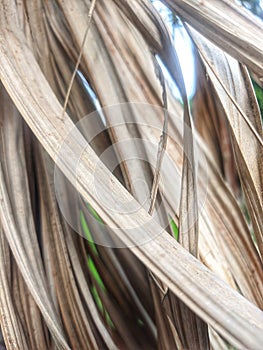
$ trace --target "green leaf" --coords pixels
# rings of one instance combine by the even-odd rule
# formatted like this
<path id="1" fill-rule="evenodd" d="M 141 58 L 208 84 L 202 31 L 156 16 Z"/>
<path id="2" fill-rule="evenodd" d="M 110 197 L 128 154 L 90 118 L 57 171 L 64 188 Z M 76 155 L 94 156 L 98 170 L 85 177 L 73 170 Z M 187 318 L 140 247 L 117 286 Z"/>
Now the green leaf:
<path id="1" fill-rule="evenodd" d="M 179 232 L 178 227 L 172 218 L 170 223 L 173 233 L 174 237 L 178 242 Z"/>
<path id="2" fill-rule="evenodd" d="M 263 120 L 263 89 L 253 80 L 252 79 L 253 85 L 255 92 L 259 105 L 261 113 L 261 117 Z"/>
<path id="3" fill-rule="evenodd" d="M 80 211 L 80 216 L 81 226 L 84 233 L 93 252 L 97 255 L 98 255 L 98 252 L 95 243 L 94 243 L 92 235 L 90 231 L 86 220 L 84 215 L 82 211 Z"/>
<path id="4" fill-rule="evenodd" d="M 101 290 L 106 291 L 105 285 L 104 284 L 94 263 L 91 257 L 89 255 L 87 258 L 87 262 L 89 269 Z"/>

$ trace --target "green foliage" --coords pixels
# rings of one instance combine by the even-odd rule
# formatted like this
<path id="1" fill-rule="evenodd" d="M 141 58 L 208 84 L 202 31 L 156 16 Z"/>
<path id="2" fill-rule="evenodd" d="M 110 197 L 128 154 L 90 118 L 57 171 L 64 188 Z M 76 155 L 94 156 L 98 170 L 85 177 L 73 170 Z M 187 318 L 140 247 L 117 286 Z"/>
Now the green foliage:
<path id="1" fill-rule="evenodd" d="M 88 242 L 90 247 L 94 254 L 98 255 L 98 252 L 95 243 L 94 243 L 92 235 L 90 231 L 86 220 L 82 211 L 80 211 L 80 216 L 81 226 L 86 238 Z"/>
<path id="2" fill-rule="evenodd" d="M 98 222 L 103 223 L 102 219 L 100 217 L 93 207 L 88 203 L 86 203 L 87 206 L 90 212 L 93 216 Z"/>
<path id="3" fill-rule="evenodd" d="M 96 281 L 96 282 L 102 291 L 105 291 L 106 289 L 104 284 L 94 263 L 94 262 L 90 256 L 88 256 L 87 261 L 88 266 L 91 273 L 93 277 Z"/>
<path id="4" fill-rule="evenodd" d="M 174 237 L 178 242 L 179 232 L 178 227 L 172 218 L 170 223 L 173 233 Z"/>
<path id="5" fill-rule="evenodd" d="M 263 90 L 253 79 L 253 85 L 255 92 L 259 105 L 261 113 L 261 116 L 263 120 Z"/>
<path id="6" fill-rule="evenodd" d="M 95 285 L 91 285 L 91 293 L 99 311 L 102 313 L 105 320 L 109 327 L 113 329 L 115 328 L 109 314 L 106 310 L 100 297 L 97 289 Z M 103 293 L 107 293 L 106 288 L 101 277 L 91 256 L 89 254 L 87 257 L 87 262 L 88 268 L 98 287 Z M 80 211 L 80 216 L 81 226 L 86 238 L 93 253 L 97 256 L 99 255 L 91 233 L 84 215 L 82 211 Z M 92 206 L 86 203 L 89 211 L 97 221 L 102 222 L 101 218 L 99 216 Z"/>
<path id="7" fill-rule="evenodd" d="M 105 309 L 103 305 L 102 301 L 95 286 L 93 285 L 91 288 L 91 292 L 99 310 L 103 315 L 108 325 L 113 329 L 115 328 L 113 323 L 108 313 Z"/>

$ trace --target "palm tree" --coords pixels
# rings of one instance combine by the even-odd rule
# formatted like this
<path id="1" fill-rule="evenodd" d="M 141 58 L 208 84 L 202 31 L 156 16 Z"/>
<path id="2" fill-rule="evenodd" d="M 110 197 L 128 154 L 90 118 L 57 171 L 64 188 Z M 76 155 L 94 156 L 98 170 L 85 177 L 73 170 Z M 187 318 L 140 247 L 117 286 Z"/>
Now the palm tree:
<path id="1" fill-rule="evenodd" d="M 263 152 L 261 117 L 251 78 L 262 86 L 263 59 L 262 22 L 235 2 L 223 0 L 163 0 L 175 16 L 179 17 L 193 41 L 197 75 L 196 95 L 189 105 L 178 57 L 165 24 L 149 0 L 55 0 L 14 1 L 2 0 L 0 4 L 0 66 L 1 136 L 0 199 L 1 203 L 0 270 L 0 323 L 6 349 L 229 349 L 230 345 L 240 349 L 261 349 L 263 342 L 263 272 L 262 268 L 263 246 Z M 182 98 L 179 102 L 163 73 L 164 67 L 178 87 Z M 75 67 L 74 83 L 70 84 Z"/>

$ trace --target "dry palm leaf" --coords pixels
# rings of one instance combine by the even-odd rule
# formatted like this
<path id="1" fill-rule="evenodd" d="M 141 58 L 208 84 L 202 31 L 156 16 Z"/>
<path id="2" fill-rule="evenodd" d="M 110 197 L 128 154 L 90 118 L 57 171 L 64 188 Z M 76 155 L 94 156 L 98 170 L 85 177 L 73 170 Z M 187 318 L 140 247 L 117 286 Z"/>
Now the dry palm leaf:
<path id="1" fill-rule="evenodd" d="M 185 107 L 184 120 L 185 124 L 184 139 L 184 153 L 182 183 L 182 195 L 180 204 L 179 239 L 185 248 L 190 249 L 191 254 L 197 255 L 198 248 L 198 228 L 197 211 L 196 202 L 197 204 L 196 193 L 194 162 L 193 141 L 191 129 L 192 126 L 187 98 L 179 62 L 176 53 L 171 48 L 171 44 L 168 32 L 165 28 L 164 24 L 145 1 L 133 2 L 117 2 L 131 21 L 135 23 L 142 34 L 148 33 L 144 35 L 151 50 L 154 54 L 158 54 L 159 56 L 167 66 L 178 85 L 181 92 Z M 195 326 L 191 329 L 193 333 L 189 336 L 189 339 L 194 339 L 194 343 L 198 345 L 197 341 L 200 334 L 204 333 L 200 338 L 207 339 L 207 331 L 205 326 L 201 325 L 199 331 L 194 335 Z M 187 337 L 188 332 L 181 332 L 181 337 Z M 156 36 L 162 40 L 156 44 L 155 38 Z M 178 309 L 180 304 L 176 303 L 174 310 Z M 187 314 L 185 306 L 181 314 Z M 148 15 L 148 22 L 145 18 L 145 11 Z M 194 345 L 185 341 L 188 347 Z M 195 320 L 197 316 L 193 316 L 192 319 Z M 127 83 L 121 85 L 125 87 Z M 166 96 L 165 91 L 162 96 Z M 185 323 L 181 322 L 182 326 Z M 190 169 L 191 164 L 193 168 Z M 173 297 L 169 295 L 170 299 Z"/>
<path id="2" fill-rule="evenodd" d="M 107 294 L 103 294 L 93 275 L 84 271 L 83 264 L 87 251 L 81 240 L 71 239 L 70 233 L 58 214 L 55 203 L 48 158 L 43 151 L 44 158 L 35 146 L 31 152 L 40 156 L 35 158 L 39 188 L 42 230 L 38 239 L 50 243 L 42 250 L 47 277 L 51 292 L 49 296 L 51 301 L 59 304 L 69 343 L 72 347 L 102 347 L 113 338 L 119 347 L 145 346 L 136 340 L 136 328 L 129 329 L 129 323 L 123 324 L 123 316 L 127 315 L 133 325 L 132 311 L 140 312 L 150 330 L 151 326 L 152 304 L 145 308 L 138 301 L 137 293 L 146 299 L 150 288 L 145 282 L 146 292 L 138 284 L 137 277 L 143 279 L 144 270 L 134 257 L 100 248 L 98 257 L 88 246 L 88 251 L 94 260 L 107 288 Z M 6 17 L 2 17 L 2 24 L 7 20 L 7 32 L 3 26 L 1 39 L 2 61 L 1 78 L 20 111 L 49 154 L 62 166 L 62 170 L 74 182 L 72 167 L 79 147 L 87 145 L 79 133 L 71 138 L 65 159 L 57 159 L 58 151 L 68 131 L 73 126 L 66 113 L 61 119 L 61 108 L 50 88 L 61 102 L 70 77 L 68 59 L 76 59 L 86 27 L 85 15 L 89 8 L 83 0 L 73 4 L 69 2 L 60 2 L 61 14 L 55 2 L 36 1 L 32 7 L 27 3 L 27 16 L 30 20 L 30 25 L 20 10 L 18 20 L 26 35 L 26 40 L 18 28 L 14 6 L 4 7 Z M 159 345 L 165 348 L 181 347 L 177 332 L 182 333 L 182 328 L 174 326 L 178 309 L 174 296 L 170 295 L 169 301 L 173 301 L 173 305 L 168 306 L 168 319 L 160 302 L 168 290 L 162 290 L 161 279 L 187 305 L 235 344 L 244 347 L 259 347 L 261 327 L 257 324 L 262 318 L 260 311 L 222 284 L 207 270 L 177 245 L 177 243 L 164 232 L 155 242 L 131 249 L 156 276 L 153 292 L 160 332 L 164 328 L 171 337 L 171 341 L 165 337 L 159 339 Z M 102 104 L 141 99 L 140 84 L 145 78 L 143 98 L 154 103 L 159 102 L 155 78 L 148 68 L 149 54 L 143 55 L 136 45 L 136 40 L 125 47 L 126 34 L 139 40 L 141 32 L 146 43 L 145 47 L 160 55 L 183 90 L 182 80 L 178 79 L 178 69 L 174 65 L 176 61 L 163 27 L 145 1 L 138 2 L 140 11 L 136 14 L 130 6 L 124 8 L 125 1 L 118 1 L 120 8 L 132 22 L 127 29 L 127 21 L 121 21 L 120 14 L 115 7 L 101 1 L 95 18 L 96 30 L 92 31 L 94 37 L 84 51 L 84 59 L 81 68 L 95 89 Z M 256 280 L 261 280 L 257 255 L 251 246 L 251 241 L 246 237 L 247 227 L 234 201 L 211 164 L 210 169 L 214 183 L 209 202 L 203 215 L 201 227 L 206 233 L 212 229 L 214 246 L 220 249 L 220 256 L 224 255 L 225 249 L 216 232 L 219 226 L 231 243 L 226 255 L 231 258 L 230 265 L 232 274 L 243 269 L 243 273 L 238 274 L 238 281 L 244 294 L 259 305 L 262 294 Z M 123 225 L 123 220 L 118 213 L 113 218 L 101 206 L 90 185 L 94 164 L 98 161 L 92 149 L 88 148 L 81 163 L 82 169 L 79 180 L 81 193 L 95 208 L 108 224 Z M 94 308 L 86 279 L 97 287 L 99 295 L 115 323 L 122 324 L 118 337 L 105 329 Z M 72 116 L 79 118 L 92 109 L 92 103 L 87 107 L 84 101 L 79 84 L 74 84 L 68 110 Z M 138 234 L 152 235 L 159 226 L 150 222 L 145 210 L 128 219 L 131 224 L 135 222 L 145 225 L 138 228 Z M 9 187 L 3 183 L 2 189 L 3 207 L 7 215 L 2 215 L 5 232 L 10 233 L 10 224 L 14 227 L 11 216 L 13 208 L 8 204 Z M 109 193 L 106 179 L 109 174 L 99 161 L 100 187 L 107 197 Z M 23 298 L 21 308 L 25 314 L 25 322 L 29 328 L 32 323 L 33 313 L 29 318 L 23 305 L 31 304 L 38 315 L 31 295 Z M 239 259 L 245 251 L 248 255 L 249 269 L 255 268 L 255 274 L 246 283 L 246 260 Z M 118 182 L 113 178 L 113 185 L 122 198 L 131 199 Z M 106 132 L 97 142 L 96 149 L 101 141 L 102 150 L 112 143 Z M 132 168 L 122 170 L 128 189 L 132 176 Z M 151 173 L 145 168 L 136 166 L 137 170 L 151 182 Z M 124 275 L 135 262 L 139 272 L 134 270 L 129 282 Z M 127 244 L 137 237 L 130 237 L 123 229 L 120 236 Z M 112 31 L 110 23 L 113 19 L 119 26 L 119 31 Z M 231 276 L 227 277 L 227 269 L 221 263 L 223 276 L 232 283 Z M 15 287 L 21 290 L 24 283 L 20 276 Z M 114 88 L 109 91 L 105 89 L 105 77 L 108 84 L 113 84 Z M 53 224 L 49 230 L 49 212 L 52 212 Z M 104 58 L 105 70 L 100 72 L 101 58 Z M 112 129 L 111 139 L 116 141 L 118 134 Z M 16 260 L 21 269 L 22 258 L 16 255 Z M 35 344 L 36 340 L 30 331 L 30 343 Z M 33 204 L 31 217 L 37 215 L 36 208 Z M 186 339 L 199 331 L 187 332 Z M 143 134 L 139 128 L 135 131 L 140 138 Z M 224 297 L 219 302 L 219 294 L 224 290 Z M 26 169 L 32 174 L 32 167 L 27 164 Z M 108 272 L 114 276 L 114 282 L 110 281 Z M 54 319 L 53 325 L 49 323 L 50 330 L 54 333 Z M 32 204 L 33 183 L 30 179 Z M 132 51 L 136 60 L 128 58 Z M 227 225 L 219 215 L 226 216 Z M 241 311 L 241 316 L 236 316 L 235 310 Z M 237 232 L 242 232 L 241 239 L 237 238 Z M 246 319 L 249 312 L 254 320 Z M 10 154 L 5 153 L 7 160 L 12 158 Z M 48 16 L 43 19 L 43 8 Z M 6 337 L 11 326 L 6 326 Z M 133 85 L 138 87 L 136 93 L 132 89 Z M 62 344 L 63 340 L 57 337 L 57 342 Z M 26 191 L 26 202 L 29 197 L 29 191 Z M 122 270 L 119 261 L 125 262 Z M 175 207 L 170 199 L 170 209 Z M 9 297 L 8 289 L 3 298 Z M 192 243 L 196 251 L 196 239 Z M 253 331 L 259 338 L 253 339 Z M 41 68 L 36 65 L 35 55 Z M 141 66 L 146 68 L 138 74 Z M 46 179 L 40 180 L 42 172 Z M 56 276 L 57 267 L 61 277 Z M 154 334 L 154 325 L 149 334 Z M 76 280 L 70 269 L 74 269 Z M 78 287 L 83 295 L 80 299 Z M 131 130 L 126 129 L 129 138 Z M 34 232 L 32 242 L 37 238 Z M 221 264 L 215 263 L 215 270 Z M 185 146 L 192 148 L 191 142 Z M 132 109 L 129 114 L 134 118 Z M 126 82 L 124 73 L 128 74 Z M 49 193 L 47 201 L 45 193 Z"/>
<path id="3" fill-rule="evenodd" d="M 73 92 L 73 97 L 72 97 L 75 108 L 75 113 L 73 113 L 75 116 L 80 115 L 80 116 L 84 115 L 89 111 L 83 112 L 85 111 L 85 107 L 83 103 L 83 101 L 78 98 L 78 102 L 76 105 L 76 99 L 74 99 L 74 89 L 73 87 L 72 94 Z M 107 288 L 107 291 L 110 292 L 111 286 L 112 285 L 116 286 L 116 285 L 120 286 L 121 282 L 122 281 L 119 281 L 115 284 L 111 283 L 111 285 L 108 285 L 106 280 L 105 279 L 108 276 L 107 273 L 103 276 L 103 269 L 99 269 L 100 271 L 101 276 L 105 278 L 103 278 L 105 284 Z M 107 143 L 107 137 L 103 139 L 104 133 L 100 134 L 100 138 L 96 140 L 97 144 L 98 144 L 100 149 L 102 148 L 106 141 L 106 145 Z M 58 53 L 59 47 L 52 36 L 52 33 L 50 33 L 49 38 L 52 44 L 52 50 Z M 65 64 L 59 65 L 58 64 L 58 69 L 60 66 L 64 67 L 63 76 L 68 76 L 66 69 L 65 71 L 66 62 L 61 61 Z M 118 305 L 125 305 L 125 301 L 123 297 L 122 299 L 119 299 Z M 54 59 L 56 60 L 63 57 L 63 52 L 60 53 L 62 54 L 55 55 Z M 122 336 L 125 340 L 127 343 L 128 339 L 125 335 L 124 329 L 122 329 Z M 100 260 L 95 260 L 98 269 Z M 65 305 L 66 309 L 70 308 L 70 305 Z M 63 249 L 59 249 L 56 254 L 60 253 L 59 252 L 59 251 L 63 251 Z M 123 308 L 122 308 L 119 309 L 123 312 L 125 311 Z M 81 327 L 81 325 L 79 325 L 80 330 L 81 329 L 86 327 Z M 108 262 L 110 261 L 110 257 L 108 255 Z M 138 334 L 137 337 L 141 338 L 140 334 Z M 131 323 L 126 323 L 128 324 L 130 328 Z M 103 296 L 101 298 L 103 302 L 104 301 Z M 77 98 L 80 94 L 75 95 Z M 82 115 L 78 110 L 82 111 Z M 94 140 L 92 143 L 94 148 Z M 131 310 L 128 314 L 132 314 Z M 90 128 L 93 125 L 89 125 Z M 93 127 L 97 127 L 94 124 Z M 73 199 L 71 198 L 69 197 L 69 200 Z M 52 231 L 56 232 L 56 229 Z M 54 266 L 58 266 L 55 263 Z M 111 313 L 111 310 L 109 310 L 109 313 Z M 68 330 L 71 327 L 67 327 Z M 75 338 L 73 337 L 69 337 L 73 339 Z M 82 341 L 85 341 L 84 337 Z M 109 341 L 106 342 L 109 344 Z M 128 311 L 126 310 L 126 314 Z M 116 310 L 115 313 L 113 314 L 116 314 Z M 87 132 L 84 133 L 87 134 Z M 64 266 L 64 264 L 61 265 Z M 59 289 L 59 287 L 56 288 Z M 64 84 L 59 84 L 62 85 Z M 61 295 L 61 290 L 60 293 Z M 88 305 L 90 304 L 89 302 Z M 149 342 L 149 337 L 148 340 Z"/>
<path id="4" fill-rule="evenodd" d="M 65 313 L 70 314 L 68 310 L 72 309 L 73 315 L 76 313 L 74 309 L 75 305 L 72 298 L 69 304 L 65 302 L 68 293 L 63 293 L 64 290 L 63 283 L 67 283 L 67 289 L 69 289 L 70 282 L 68 283 L 69 280 L 66 278 L 67 274 L 68 264 L 62 264 L 62 271 L 60 275 L 55 271 L 53 276 L 60 276 L 58 275 L 65 276 L 61 279 L 55 278 L 56 284 L 56 289 L 59 295 L 60 307 L 63 316 Z M 50 227 L 49 222 L 45 219 L 46 213 L 46 208 L 50 207 L 49 202 L 46 197 L 46 194 L 49 192 L 48 189 L 45 189 L 45 182 L 42 180 L 40 183 L 39 188 L 43 189 L 45 193 L 45 201 L 46 203 L 44 208 L 42 204 L 39 208 L 43 208 L 40 212 L 44 214 L 39 216 L 43 219 L 42 229 L 43 234 L 42 238 L 45 242 L 49 242 L 52 235 L 48 237 L 44 234 L 47 232 L 51 232 L 56 237 L 59 232 L 61 235 L 61 228 L 59 231 L 57 228 L 59 221 L 60 221 L 58 215 L 55 215 L 56 220 L 54 220 L 57 224 Z M 73 328 L 71 322 L 71 326 L 66 324 L 71 345 L 74 347 L 80 347 L 76 344 L 76 340 L 79 339 L 82 341 L 81 348 L 83 348 L 89 344 L 86 337 L 82 334 L 84 330 L 89 330 L 89 325 L 87 322 L 83 324 L 80 321 L 80 319 L 78 319 Z M 63 257 L 63 252 L 65 252 L 65 246 L 64 248 L 58 245 L 59 240 L 55 240 L 55 245 L 53 241 L 50 245 L 49 252 L 45 243 L 44 247 L 43 250 L 44 250 L 45 262 L 50 262 L 50 260 L 57 256 L 60 257 L 58 260 L 59 261 L 63 260 L 64 256 Z M 113 348 L 109 337 L 106 337 L 105 343 L 106 343 Z M 72 317 L 63 317 L 65 323 L 69 323 Z M 81 332 L 77 337 L 73 330 L 77 328 Z M 42 55 L 43 69 L 48 66 L 45 62 Z M 56 252 L 52 249 L 54 245 L 58 247 Z M 57 206 L 53 207 L 52 213 L 56 213 L 56 207 Z M 61 264 L 54 263 L 53 266 L 59 267 Z M 94 310 L 93 315 L 94 320 L 98 319 L 98 316 L 94 315 Z M 41 158 L 41 154 L 40 156 L 35 158 L 39 162 Z M 44 348 L 47 346 L 37 346 L 37 348 Z M 37 149 L 35 149 L 33 153 L 38 154 Z M 89 300 L 88 305 L 92 305 L 91 300 Z M 76 318 L 77 317 L 73 317 L 73 325 Z M 50 267 L 47 263 L 47 272 Z M 39 174 L 44 174 L 42 170 Z M 86 294 L 85 298 L 87 298 L 88 290 Z M 96 340 L 99 340 L 98 336 L 96 336 Z M 36 348 L 36 346 L 32 345 L 32 348 Z M 40 193 L 39 198 L 43 197 Z M 102 329 L 102 330 L 105 335 L 105 330 Z M 51 71 L 47 70 L 47 74 Z M 75 295 L 76 293 L 76 286 L 75 288 Z M 81 315 L 81 308 L 79 313 Z M 55 283 L 52 280 L 51 283 Z M 97 324 L 99 323 L 99 319 L 97 322 Z M 41 204 L 43 203 L 41 200 Z M 90 299 L 92 298 L 90 295 Z M 31 17 L 32 20 L 32 14 Z M 4 104 L 7 105 L 7 103 Z"/>
<path id="5" fill-rule="evenodd" d="M 31 207 L 30 197 L 28 187 L 28 179 L 25 173 L 26 169 L 24 146 L 22 137 L 23 131 L 21 121 L 18 112 L 2 87 L 1 92 L 2 101 L 5 101 L 5 108 L 1 117 L 3 125 L 1 132 L 1 151 L 5 153 L 6 157 L 2 157 L 4 160 L 1 166 L 1 182 L 3 193 L 8 203 L 12 202 L 8 213 L 11 224 L 5 228 L 5 234 L 14 255 L 19 258 L 19 268 L 25 280 L 30 283 L 28 286 L 47 323 L 53 331 L 54 337 L 58 339 L 58 342 L 66 344 L 60 322 L 60 320 L 54 308 L 46 283 L 42 261 L 38 247 L 37 239 Z M 35 315 L 36 320 L 35 327 L 35 331 L 39 336 L 39 342 L 38 346 L 44 346 L 45 342 L 44 329 L 41 324 L 37 324 L 39 310 L 37 308 Z M 6 174 L 12 169 L 13 176 L 11 178 Z M 35 306 L 33 302 L 31 309 L 33 315 Z M 17 145 L 20 149 L 17 153 Z M 16 137 L 11 137 L 13 133 Z M 7 156 L 11 154 L 16 156 Z"/>
<path id="6" fill-rule="evenodd" d="M 21 322 L 14 308 L 14 303 L 11 297 L 10 286 L 10 266 L 8 267 L 10 256 L 9 248 L 6 241 L 2 230 L 1 235 L 1 244 L 0 248 L 1 256 L 1 292 L 0 297 L 1 319 L 1 326 L 3 333 L 5 341 L 8 347 L 12 348 L 17 347 L 24 348 L 28 348 L 28 344 L 26 340 L 26 336 L 22 327 Z"/>
<path id="7" fill-rule="evenodd" d="M 120 45 L 121 40 L 125 40 L 126 44 L 127 37 L 124 38 L 123 33 L 127 25 L 125 21 L 120 27 L 121 19 L 118 12 L 114 11 L 114 7 L 103 7 L 103 2 L 99 2 L 96 13 L 99 15 L 98 21 L 95 15 L 95 21 L 105 46 L 108 50 L 104 50 L 104 56 L 110 49 L 112 54 L 106 73 L 113 84 L 112 77 L 116 76 L 113 83 L 118 82 L 118 86 L 122 87 L 121 93 L 117 90 L 114 97 L 110 94 L 105 95 L 103 92 L 105 83 L 105 73 L 100 81 L 100 75 L 101 66 L 92 64 L 92 70 L 89 71 L 91 59 L 90 55 L 85 54 L 85 47 L 83 58 L 87 65 L 88 73 L 84 68 L 84 72 L 91 75 L 90 79 L 93 83 L 94 87 L 101 99 L 102 104 L 110 104 L 117 101 L 127 100 L 141 99 L 139 90 L 134 89 L 136 83 L 137 77 L 135 73 L 138 68 L 126 53 L 124 44 Z M 135 127 L 132 131 L 128 122 L 134 119 L 132 106 L 131 105 L 128 117 L 123 113 L 122 119 L 122 128 L 115 129 L 111 127 L 112 139 L 119 143 L 116 147 L 120 155 L 120 159 L 128 159 L 130 152 L 134 157 L 138 151 L 131 143 L 130 148 L 125 147 L 121 148 L 121 141 L 130 138 L 131 133 L 139 138 L 140 134 Z M 175 53 L 170 51 L 166 52 L 169 48 L 170 40 L 163 23 L 155 16 L 152 26 L 155 31 L 159 32 L 163 39 L 164 49 L 157 49 L 154 42 L 150 44 L 151 49 L 154 53 L 158 53 L 170 67 L 171 71 L 175 66 L 178 72 L 179 66 L 178 60 L 171 60 L 169 54 L 176 59 Z M 126 179 L 126 186 L 131 189 L 132 176 L 147 179 L 148 185 L 151 185 L 152 179 L 151 170 L 141 166 L 138 162 L 131 162 L 125 164 L 123 171 Z M 80 27 L 76 25 L 72 11 L 72 4 L 64 2 L 62 8 L 72 31 L 72 35 L 76 37 L 76 42 L 81 42 Z M 187 237 L 189 234 L 193 252 L 197 251 L 196 237 L 197 233 L 196 222 L 188 232 L 185 221 L 181 237 L 185 237 L 187 247 L 189 244 Z M 197 218 L 195 206 L 196 201 L 191 200 L 186 202 L 187 195 L 183 197 L 182 204 L 187 203 L 183 214 L 181 214 L 182 222 L 189 216 L 186 213 L 190 206 L 194 207 L 189 210 Z M 82 18 L 81 23 L 84 23 L 86 9 L 82 3 L 76 3 L 74 7 L 74 13 L 77 14 L 79 19 Z M 187 101 L 181 73 L 178 73 L 181 77 L 179 81 L 179 86 L 183 89 L 186 108 L 185 117 L 189 126 L 190 121 Z M 185 156 L 185 165 L 186 173 L 184 189 L 187 190 L 187 185 L 192 177 L 192 172 L 189 168 L 188 160 Z M 141 203 L 145 197 L 145 193 L 135 187 L 132 193 Z M 189 146 L 190 134 L 186 135 L 187 141 L 185 144 L 187 156 L 191 159 L 191 154 Z M 95 46 L 92 51 L 99 51 L 101 56 L 102 49 L 98 44 L 98 39 L 91 42 Z M 140 22 L 139 30 L 144 33 L 146 31 L 144 22 Z M 119 24 L 120 29 L 116 26 L 109 25 L 108 18 Z M 105 115 L 110 126 L 112 122 L 111 115 Z M 135 50 L 131 57 L 138 57 L 142 61 L 138 54 Z M 118 71 L 123 74 L 116 74 L 114 67 L 118 67 Z M 172 63 L 177 61 L 177 67 Z M 152 14 L 148 7 L 148 13 Z M 148 72 L 143 75 L 149 76 Z M 129 67 L 127 72 L 126 64 Z M 135 24 L 139 21 L 135 19 Z M 103 26 L 99 23 L 103 21 Z M 192 184 L 188 186 L 192 189 Z M 192 224 L 194 219 L 190 219 Z M 144 14 L 141 10 L 139 13 Z M 139 82 L 138 87 L 142 84 Z M 150 24 L 152 19 L 150 16 Z M 129 72 L 134 68 L 133 72 Z M 186 176 L 189 178 L 187 181 Z"/>
<path id="8" fill-rule="evenodd" d="M 261 281 L 263 277 L 262 272 L 262 266 L 261 262 L 250 235 L 249 228 L 239 207 L 236 201 L 221 177 L 217 167 L 206 147 L 198 140 L 199 146 L 205 154 L 206 158 L 207 164 L 200 164 L 200 168 L 198 176 L 198 188 L 203 191 L 207 189 L 206 200 L 200 212 L 200 251 L 201 257 L 205 264 L 215 271 L 233 287 L 237 282 L 238 289 L 242 291 L 246 297 L 261 307 L 263 290 Z M 171 172 L 165 172 L 162 174 L 166 188 L 163 194 L 168 203 L 168 210 L 179 207 L 174 198 L 179 197 L 180 189 L 180 184 L 176 182 L 177 175 L 171 176 Z M 174 140 L 177 140 L 175 134 L 181 133 L 178 127 L 178 122 L 171 113 L 170 118 L 170 135 L 167 152 L 175 164 L 182 165 L 182 152 L 178 148 Z M 158 132 L 155 131 L 160 129 L 162 120 L 151 125 L 156 125 L 156 130 L 151 131 L 142 127 L 142 133 L 143 139 L 148 140 L 158 139 Z M 153 122 L 153 117 L 145 113 L 144 118 L 148 123 Z M 206 176 L 210 181 L 207 187 Z M 172 196 L 170 188 L 173 188 Z"/>
<path id="9" fill-rule="evenodd" d="M 234 1 L 222 0 L 201 0 L 197 1 L 193 0 L 161 0 L 168 6 L 186 22 L 217 45 L 241 62 L 247 65 L 261 80 L 263 75 L 263 44 L 261 39 L 262 35 L 263 26 L 261 21 Z"/>
<path id="10" fill-rule="evenodd" d="M 231 188 L 236 197 L 240 197 L 240 189 L 238 175 L 235 164 L 234 156 L 232 147 L 230 134 L 226 119 L 217 107 L 212 93 L 211 95 L 211 84 L 207 79 L 204 71 L 200 65 L 201 63 L 197 59 L 196 66 L 196 71 L 197 75 L 196 80 L 197 87 L 196 88 L 196 92 L 193 98 L 193 115 L 195 124 L 199 134 L 201 135 L 210 151 L 217 166 L 219 171 Z"/>
<path id="11" fill-rule="evenodd" d="M 179 224 L 180 238 L 181 242 L 190 252 L 196 256 L 198 251 L 198 230 L 197 209 L 196 205 L 197 201 L 196 195 L 197 193 L 196 188 L 194 152 L 193 147 L 192 122 L 183 78 L 178 57 L 171 44 L 171 40 L 168 32 L 163 22 L 156 12 L 152 9 L 148 3 L 144 0 L 127 2 L 126 0 L 117 1 L 117 3 L 131 21 L 137 25 L 137 27 L 144 36 L 152 52 L 160 57 L 178 86 L 184 103 L 184 121 L 185 125 L 184 134 L 184 162 L 182 178 L 182 195 L 180 207 L 180 219 Z"/>
<path id="12" fill-rule="evenodd" d="M 262 312 L 216 278 L 167 234 L 162 232 L 156 239 L 145 245 L 132 248 L 133 252 L 138 256 L 153 273 L 163 280 L 174 293 L 200 316 L 210 323 L 230 341 L 237 346 L 251 348 L 259 348 L 262 341 L 262 330 L 260 326 L 262 319 Z M 26 120 L 52 158 L 58 162 L 67 176 L 72 180 L 72 161 L 81 144 L 82 137 L 77 133 L 76 138 L 71 138 L 72 143 L 68 145 L 68 152 L 62 160 L 56 159 L 57 152 L 67 132 L 72 125 L 66 114 L 62 121 L 60 117 L 62 109 L 48 85 L 28 47 L 24 44 L 24 40 L 14 22 L 5 23 L 12 8 L 5 8 L 5 17 L 1 21 L 7 25 L 8 31 L 1 27 L 1 77 L 9 93 Z M 80 162 L 78 184 L 81 195 L 93 205 L 104 221 L 111 225 L 122 226 L 123 218 L 117 213 L 111 216 L 98 204 L 98 199 L 89 184 L 92 179 L 92 173 L 98 158 L 88 146 Z M 129 223 L 138 227 L 138 235 L 147 234 L 150 236 L 159 227 L 155 224 L 150 222 L 145 225 L 148 219 L 147 213 L 143 209 L 128 219 Z M 9 204 L 5 196 L 5 190 L 2 185 L 2 214 L 4 230 L 8 229 L 12 223 Z M 102 164 L 98 163 L 102 189 L 106 197 L 109 191 L 106 179 L 108 171 Z M 131 197 L 114 178 L 111 182 L 118 194 L 134 203 Z M 123 241 L 128 244 L 135 242 L 133 237 L 129 237 L 124 230 L 120 230 L 120 236 Z M 16 60 L 9 47 L 16 48 Z M 30 67 L 25 63 L 30 61 Z"/>
<path id="13" fill-rule="evenodd" d="M 248 73 L 244 67 L 240 67 L 239 63 L 203 38 L 195 32 L 191 32 L 202 55 L 201 57 L 206 65 L 209 76 L 218 95 L 226 116 L 230 127 L 234 152 L 241 183 L 246 199 L 248 208 L 261 257 L 263 253 L 263 238 L 262 234 L 263 230 L 261 216 L 262 218 L 263 204 L 262 196 L 263 188 L 263 167 L 262 163 L 263 155 L 263 148 L 255 135 L 251 130 L 243 116 L 229 98 L 227 91 L 232 95 L 238 106 L 245 112 L 248 119 L 261 139 L 263 134 L 260 112 Z M 214 67 L 214 71 L 211 71 L 210 66 L 207 66 L 207 62 Z M 219 76 L 220 80 L 216 77 Z"/>

